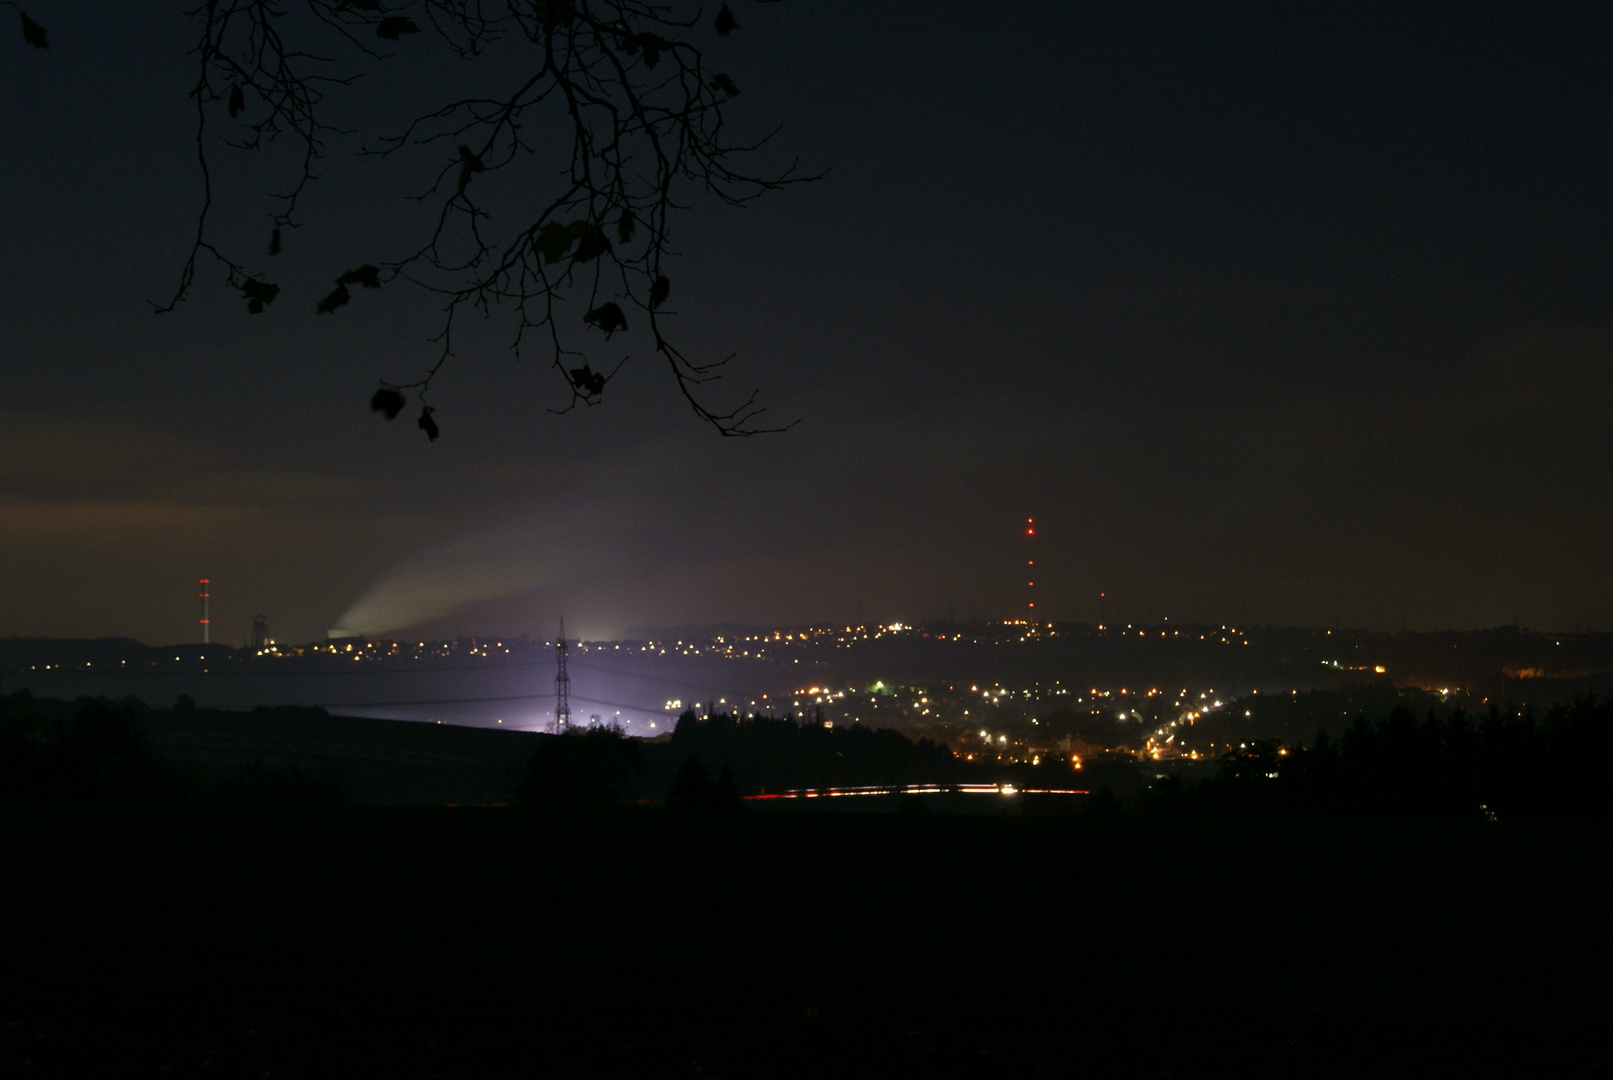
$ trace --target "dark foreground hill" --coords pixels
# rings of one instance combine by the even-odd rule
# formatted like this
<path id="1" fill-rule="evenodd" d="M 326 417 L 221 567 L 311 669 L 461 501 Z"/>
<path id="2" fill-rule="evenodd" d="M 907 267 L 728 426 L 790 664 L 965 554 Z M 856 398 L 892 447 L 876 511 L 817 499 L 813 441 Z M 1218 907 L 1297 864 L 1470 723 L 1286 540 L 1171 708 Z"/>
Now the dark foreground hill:
<path id="1" fill-rule="evenodd" d="M 53 750 L 78 749 L 71 772 L 95 774 L 92 784 L 72 784 L 69 777 L 39 777 L 45 797 L 113 796 L 162 797 L 160 777 L 147 775 L 141 791 L 126 791 L 107 783 L 105 758 L 125 758 L 126 771 L 169 772 L 182 788 L 213 790 L 257 773 L 327 780 L 341 800 L 364 804 L 401 805 L 483 804 L 510 800 L 514 777 L 544 737 L 526 732 L 331 715 L 316 707 L 259 708 L 248 712 L 197 708 L 184 699 L 173 708 L 151 708 L 136 700 L 82 699 L 74 702 L 32 697 L 23 692 L 0 698 L 0 797 L 12 798 L 22 778 L 10 775 L 12 770 L 47 772 Z"/>
<path id="2" fill-rule="evenodd" d="M 620 812 L 598 816 L 536 815 L 513 809 L 339 807 L 290 810 L 12 803 L 0 825 L 6 958 L 0 966 L 0 1068 L 7 1076 L 554 1076 L 1097 1075 L 1148 1076 L 1447 1074 L 1589 1075 L 1604 1072 L 1603 996 L 1593 989 L 1609 958 L 1610 933 L 1596 892 L 1610 835 L 1603 823 L 1200 821 L 1113 824 L 1069 819 Z"/>
<path id="3" fill-rule="evenodd" d="M 890 731 L 763 717 L 740 721 L 726 714 L 700 719 L 688 711 L 669 734 L 657 740 L 627 739 L 609 728 L 575 729 L 565 738 L 531 732 L 331 715 L 316 707 L 261 708 L 246 712 L 198 708 L 184 698 L 173 708 L 151 708 L 136 700 L 35 698 L 24 690 L 0 699 L 0 798 L 132 798 L 148 800 L 227 795 L 245 786 L 266 797 L 265 781 L 281 783 L 280 796 L 323 790 L 335 801 L 374 805 L 484 805 L 523 801 L 555 802 L 530 786 L 534 754 L 563 774 L 601 764 L 572 752 L 613 743 L 626 754 L 617 764 L 625 774 L 605 781 L 613 801 L 659 800 L 691 758 L 713 773 L 729 772 L 736 796 L 803 787 L 1010 781 L 1031 788 L 1071 783 L 1072 770 L 967 766 L 943 746 Z M 579 789 L 560 802 L 598 801 Z"/>

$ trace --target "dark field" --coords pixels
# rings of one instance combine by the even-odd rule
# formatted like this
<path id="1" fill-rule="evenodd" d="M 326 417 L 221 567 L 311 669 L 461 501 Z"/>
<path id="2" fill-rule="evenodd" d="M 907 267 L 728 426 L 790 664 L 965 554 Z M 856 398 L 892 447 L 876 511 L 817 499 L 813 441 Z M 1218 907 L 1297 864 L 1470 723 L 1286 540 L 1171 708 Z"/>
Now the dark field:
<path id="1" fill-rule="evenodd" d="M 1601 1073 L 1610 936 L 1596 882 L 1607 880 L 1606 824 L 1235 822 L 1098 823 L 1066 818 L 762 813 L 701 817 L 646 810 L 602 819 L 536 818 L 516 809 L 343 808 L 282 812 L 139 806 L 10 806 L 4 821 L 3 1057 L 7 1075 L 204 1076 L 796 1075 L 885 1074 L 1318 1075 L 1516 1070 L 1561 1076 Z"/>

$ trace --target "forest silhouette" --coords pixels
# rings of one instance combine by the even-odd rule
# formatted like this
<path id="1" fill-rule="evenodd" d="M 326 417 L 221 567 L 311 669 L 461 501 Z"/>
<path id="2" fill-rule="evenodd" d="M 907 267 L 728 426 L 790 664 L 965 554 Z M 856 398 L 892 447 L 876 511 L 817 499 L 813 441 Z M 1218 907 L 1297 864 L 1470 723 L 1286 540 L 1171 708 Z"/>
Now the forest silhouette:
<path id="1" fill-rule="evenodd" d="M 1310 817 L 1343 816 L 1449 818 L 1493 821 L 1498 819 L 1608 818 L 1607 762 L 1613 747 L 1613 701 L 1587 696 L 1537 717 L 1532 711 L 1506 710 L 1497 705 L 1477 718 L 1457 709 L 1443 716 L 1432 710 L 1421 720 L 1404 704 L 1377 722 L 1359 714 L 1338 740 L 1320 731 L 1311 744 L 1289 747 L 1272 738 L 1252 741 L 1223 755 L 1216 777 L 1195 785 L 1173 773 L 1151 787 L 1143 807 L 1152 812 Z"/>

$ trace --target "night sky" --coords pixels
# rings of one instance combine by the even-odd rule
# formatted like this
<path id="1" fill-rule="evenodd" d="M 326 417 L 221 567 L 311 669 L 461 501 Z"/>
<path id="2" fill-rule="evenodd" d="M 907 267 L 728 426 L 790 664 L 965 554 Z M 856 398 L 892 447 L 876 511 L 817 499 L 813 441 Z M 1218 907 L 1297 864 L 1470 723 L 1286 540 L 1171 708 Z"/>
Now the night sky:
<path id="1" fill-rule="evenodd" d="M 782 123 L 781 147 L 827 176 L 735 212 L 695 201 L 677 227 L 677 332 L 702 357 L 738 352 L 721 393 L 760 397 L 788 434 L 724 440 L 694 417 L 648 354 L 634 355 L 599 407 L 551 416 L 567 395 L 550 368 L 512 360 L 499 332 L 475 333 L 432 391 L 442 440 L 366 411 L 378 379 L 411 380 L 433 356 L 431 301 L 399 286 L 317 318 L 312 305 L 342 268 L 395 254 L 418 219 L 408 177 L 338 147 L 275 268 L 286 295 L 255 317 L 204 262 L 195 296 L 171 315 L 151 315 L 178 279 L 200 192 L 192 151 L 188 20 L 151 6 L 39 0 L 29 12 L 51 31 L 50 51 L 29 49 L 1 10 L 0 228 L 0 634 L 195 640 L 195 579 L 213 580 L 215 640 L 239 644 L 256 612 L 281 642 L 311 639 L 338 625 L 372 633 L 551 633 L 556 617 L 590 638 L 661 625 L 1014 617 L 1023 610 L 1024 517 L 1037 518 L 1038 610 L 1053 618 L 1096 619 L 1101 589 L 1111 618 L 1426 628 L 1606 628 L 1613 617 L 1613 126 L 1613 9 L 1604 4 L 813 4 L 737 7 L 743 26 L 719 48 L 742 90 L 732 116 L 747 131 Z M 354 126 L 373 127 L 457 72 L 422 34 L 411 58 L 339 103 Z M 260 249 L 276 159 L 223 166 L 224 233 Z"/>

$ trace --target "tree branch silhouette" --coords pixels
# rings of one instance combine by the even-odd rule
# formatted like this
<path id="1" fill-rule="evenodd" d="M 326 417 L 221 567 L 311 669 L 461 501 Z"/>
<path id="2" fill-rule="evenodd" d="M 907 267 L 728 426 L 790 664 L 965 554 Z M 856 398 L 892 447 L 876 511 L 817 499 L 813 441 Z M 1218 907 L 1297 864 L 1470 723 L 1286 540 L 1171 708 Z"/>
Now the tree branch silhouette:
<path id="1" fill-rule="evenodd" d="M 702 192 L 728 206 L 742 206 L 772 191 L 817 178 L 794 165 L 766 172 L 753 164 L 775 133 L 747 142 L 730 138 L 724 110 L 743 92 L 728 73 L 714 69 L 700 43 L 708 33 L 726 39 L 741 25 L 725 2 L 713 17 L 688 4 L 617 0 L 210 0 L 189 12 L 196 22 L 195 145 L 203 186 L 195 233 L 173 296 L 155 310 L 169 313 L 192 293 L 199 262 L 209 256 L 254 314 L 263 312 L 281 291 L 213 238 L 214 185 L 209 161 L 219 147 L 250 153 L 285 139 L 296 145 L 300 164 L 291 185 L 275 195 L 268 251 L 279 253 L 282 231 L 299 228 L 302 202 L 336 138 L 355 133 L 326 121 L 329 95 L 355 86 L 369 65 L 415 56 L 433 38 L 464 61 L 483 61 L 492 47 L 520 46 L 525 59 L 512 80 L 507 69 L 486 63 L 483 92 L 448 99 L 389 133 L 367 139 L 359 153 L 388 160 L 411 148 L 445 148 L 415 199 L 436 206 L 433 222 L 415 245 L 340 276 L 315 311 L 333 316 L 353 298 L 348 286 L 414 285 L 441 303 L 435 358 L 415 380 L 381 385 L 420 398 L 422 429 L 436 430 L 425 395 L 454 354 L 456 320 L 465 311 L 513 313 L 510 346 L 517 356 L 537 351 L 559 375 L 568 395 L 559 413 L 597 404 L 627 358 L 597 363 L 612 337 L 635 329 L 670 373 L 679 392 L 699 418 L 727 437 L 770 431 L 754 391 L 734 405 L 716 405 L 709 389 L 730 359 L 698 360 L 676 344 L 668 327 L 672 225 L 685 192 Z M 501 199 L 513 184 L 523 193 L 513 214 Z"/>

